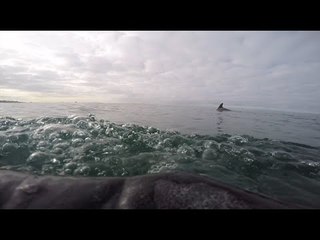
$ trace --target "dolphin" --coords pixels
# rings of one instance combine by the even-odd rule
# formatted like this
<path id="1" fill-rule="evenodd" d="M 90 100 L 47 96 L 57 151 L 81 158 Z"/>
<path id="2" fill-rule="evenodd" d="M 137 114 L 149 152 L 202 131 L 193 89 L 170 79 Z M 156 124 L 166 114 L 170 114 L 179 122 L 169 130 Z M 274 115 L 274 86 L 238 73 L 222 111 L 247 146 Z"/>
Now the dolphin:
<path id="1" fill-rule="evenodd" d="M 231 110 L 223 107 L 223 103 L 221 103 L 217 109 L 217 111 L 221 111 L 219 112 L 224 111 L 231 111 Z"/>
<path id="2" fill-rule="evenodd" d="M 302 207 L 272 199 L 272 198 L 228 185 L 212 178 L 179 171 L 167 173 L 162 173 L 129 177 L 77 177 L 55 176 L 37 176 L 25 173 L 8 170 L 0 170 L 0 208 L 3 209 L 284 209 L 289 208 L 293 209 Z"/>

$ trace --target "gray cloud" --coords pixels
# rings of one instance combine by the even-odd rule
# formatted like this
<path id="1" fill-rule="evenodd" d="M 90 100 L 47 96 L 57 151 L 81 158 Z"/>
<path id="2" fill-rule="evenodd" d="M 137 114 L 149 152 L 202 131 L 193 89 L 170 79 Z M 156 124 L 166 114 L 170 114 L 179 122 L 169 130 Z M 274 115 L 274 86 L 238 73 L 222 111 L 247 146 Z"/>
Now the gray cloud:
<path id="1" fill-rule="evenodd" d="M 182 31 L 176 32 L 93 32 L 0 32 L 0 88 L 23 91 L 26 98 L 36 93 L 50 96 L 53 101 L 55 96 L 59 100 L 78 100 L 130 102 L 174 102 L 215 103 L 221 101 L 236 105 L 246 105 L 290 109 L 297 107 L 310 111 L 320 112 L 319 100 L 320 92 L 320 83 L 318 79 L 320 68 L 320 32 L 247 32 L 243 31 L 229 32 L 186 32 Z"/>

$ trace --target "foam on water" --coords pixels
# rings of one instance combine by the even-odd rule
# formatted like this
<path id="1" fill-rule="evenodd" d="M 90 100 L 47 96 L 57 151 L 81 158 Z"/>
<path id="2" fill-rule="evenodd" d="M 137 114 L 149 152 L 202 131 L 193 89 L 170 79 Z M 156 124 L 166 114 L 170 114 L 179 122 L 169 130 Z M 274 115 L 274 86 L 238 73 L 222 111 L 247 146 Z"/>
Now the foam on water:
<path id="1" fill-rule="evenodd" d="M 74 115 L 66 117 L 44 117 L 28 120 L 9 118 L 0 118 L 0 169 L 5 169 L 28 172 L 41 175 L 104 176 L 131 176 L 179 170 L 210 176 L 225 182 L 253 191 L 272 196 L 278 199 L 313 207 L 320 207 L 317 200 L 320 195 L 320 176 L 319 147 L 267 139 L 259 139 L 246 135 L 190 135 L 172 131 L 163 131 L 153 127 L 130 124 L 118 124 L 104 120 L 98 120 L 92 115 L 84 117 Z"/>

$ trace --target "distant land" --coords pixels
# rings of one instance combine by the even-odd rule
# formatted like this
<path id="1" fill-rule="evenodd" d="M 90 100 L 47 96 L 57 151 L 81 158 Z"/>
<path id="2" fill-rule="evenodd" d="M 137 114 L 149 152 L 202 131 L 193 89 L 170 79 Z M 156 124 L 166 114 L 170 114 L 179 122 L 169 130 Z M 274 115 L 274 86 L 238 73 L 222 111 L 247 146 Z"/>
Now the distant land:
<path id="1" fill-rule="evenodd" d="M 23 103 L 18 101 L 4 100 L 0 100 L 0 103 Z"/>

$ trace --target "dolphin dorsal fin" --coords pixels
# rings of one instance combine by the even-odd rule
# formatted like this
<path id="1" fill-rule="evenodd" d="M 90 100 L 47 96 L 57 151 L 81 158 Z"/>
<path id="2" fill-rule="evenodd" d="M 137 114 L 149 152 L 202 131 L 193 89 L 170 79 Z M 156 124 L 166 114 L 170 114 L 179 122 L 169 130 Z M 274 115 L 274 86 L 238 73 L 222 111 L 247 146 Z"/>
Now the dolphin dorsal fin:
<path id="1" fill-rule="evenodd" d="M 218 108 L 223 108 L 223 103 L 221 103 Z"/>

